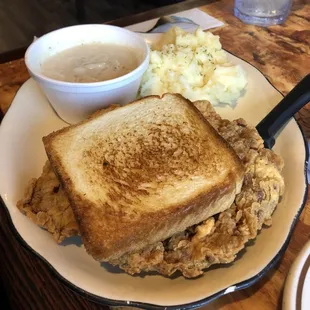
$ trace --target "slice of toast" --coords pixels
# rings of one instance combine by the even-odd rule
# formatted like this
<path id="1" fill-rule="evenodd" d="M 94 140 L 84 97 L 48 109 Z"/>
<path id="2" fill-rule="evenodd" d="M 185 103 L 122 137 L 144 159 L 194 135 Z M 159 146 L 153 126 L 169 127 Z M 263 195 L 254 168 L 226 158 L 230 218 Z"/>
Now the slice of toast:
<path id="1" fill-rule="evenodd" d="M 155 96 L 146 97 L 120 108 L 109 111 L 98 112 L 88 119 L 79 124 L 64 128 L 43 138 L 48 157 L 68 196 L 79 227 L 86 250 L 96 259 L 103 261 L 115 259 L 128 252 L 141 249 L 147 245 L 163 240 L 230 207 L 242 185 L 244 169 L 238 157 L 200 113 L 191 102 L 179 95 L 165 94 L 162 98 Z"/>

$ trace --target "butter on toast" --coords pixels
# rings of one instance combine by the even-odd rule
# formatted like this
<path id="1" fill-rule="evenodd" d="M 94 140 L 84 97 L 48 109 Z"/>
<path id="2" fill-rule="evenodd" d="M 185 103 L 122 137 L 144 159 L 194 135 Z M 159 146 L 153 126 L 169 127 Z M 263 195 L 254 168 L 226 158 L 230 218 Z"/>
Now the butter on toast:
<path id="1" fill-rule="evenodd" d="M 125 106 L 109 111 L 98 112 L 88 119 L 78 124 L 64 128 L 43 138 L 48 157 L 68 196 L 86 249 L 96 260 L 105 261 L 116 259 L 128 252 L 141 249 L 146 246 L 165 239 L 230 207 L 242 185 L 244 169 L 238 157 L 190 101 L 177 94 L 165 94 L 162 98 L 155 96 L 146 97 Z"/>

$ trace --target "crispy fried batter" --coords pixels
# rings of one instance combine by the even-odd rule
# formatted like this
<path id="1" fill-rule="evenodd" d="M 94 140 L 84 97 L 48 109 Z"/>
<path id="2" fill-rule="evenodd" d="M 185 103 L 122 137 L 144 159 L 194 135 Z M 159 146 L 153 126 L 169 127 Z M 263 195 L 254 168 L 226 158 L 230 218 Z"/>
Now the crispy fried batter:
<path id="1" fill-rule="evenodd" d="M 43 169 L 42 175 L 37 179 L 30 180 L 24 195 L 24 199 L 18 201 L 17 206 L 20 210 L 23 213 L 37 224 L 51 233 L 57 242 L 61 242 L 66 238 L 79 233 L 77 225 L 68 199 L 51 167 L 50 163 L 47 161 Z"/>
<path id="2" fill-rule="evenodd" d="M 191 278 L 201 275 L 204 269 L 214 264 L 231 262 L 236 258 L 236 254 L 243 248 L 249 240 L 255 238 L 263 225 L 271 225 L 271 216 L 284 191 L 284 182 L 281 172 L 283 168 L 283 160 L 271 151 L 263 148 L 263 141 L 254 127 L 248 126 L 242 118 L 232 122 L 222 119 L 208 102 L 200 101 L 195 103 L 197 107 L 224 139 L 231 145 L 243 162 L 246 168 L 244 183 L 241 192 L 237 196 L 233 205 L 226 211 L 186 230 L 164 241 L 149 246 L 138 252 L 130 253 L 110 263 L 118 266 L 130 274 L 139 273 L 143 271 L 155 271 L 168 276 L 179 270 L 186 277 Z M 18 207 L 30 218 L 53 234 L 54 238 L 59 242 L 65 238 L 78 233 L 78 229 L 68 200 L 48 162 L 44 168 L 42 176 L 37 180 L 31 180 L 29 187 L 26 191 L 24 200 L 18 203 Z"/>

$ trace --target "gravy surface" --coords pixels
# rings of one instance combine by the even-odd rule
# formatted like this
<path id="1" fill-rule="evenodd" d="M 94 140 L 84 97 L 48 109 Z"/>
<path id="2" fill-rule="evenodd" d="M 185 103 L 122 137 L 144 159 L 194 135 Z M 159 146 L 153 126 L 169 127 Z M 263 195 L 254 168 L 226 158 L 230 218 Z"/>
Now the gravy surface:
<path id="1" fill-rule="evenodd" d="M 113 44 L 105 44 L 96 43 L 92 44 L 81 45 L 71 48 L 65 50 L 52 56 L 42 63 L 41 68 L 42 75 L 53 79 L 67 82 L 86 83 L 96 82 L 108 80 L 116 78 L 126 74 L 135 69 L 139 63 L 134 49 L 129 47 Z"/>

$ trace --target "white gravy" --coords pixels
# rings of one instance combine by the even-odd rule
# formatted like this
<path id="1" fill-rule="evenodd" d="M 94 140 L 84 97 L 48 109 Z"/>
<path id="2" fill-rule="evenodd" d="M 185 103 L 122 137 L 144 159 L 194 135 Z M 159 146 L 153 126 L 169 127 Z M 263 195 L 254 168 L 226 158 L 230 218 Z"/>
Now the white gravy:
<path id="1" fill-rule="evenodd" d="M 52 56 L 42 63 L 41 68 L 42 75 L 53 79 L 67 82 L 86 83 L 96 82 L 108 80 L 116 78 L 126 74 L 135 69 L 139 65 L 135 49 L 129 47 L 113 44 L 105 44 L 95 43 L 77 46 L 63 51 Z"/>

